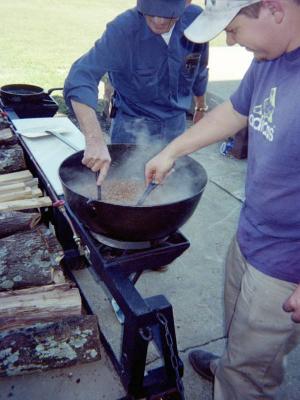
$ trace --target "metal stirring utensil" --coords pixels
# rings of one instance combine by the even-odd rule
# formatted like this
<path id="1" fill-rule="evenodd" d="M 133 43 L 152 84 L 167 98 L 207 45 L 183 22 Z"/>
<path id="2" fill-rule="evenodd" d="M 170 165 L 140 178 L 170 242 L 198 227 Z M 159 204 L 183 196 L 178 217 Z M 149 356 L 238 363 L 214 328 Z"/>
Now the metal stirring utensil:
<path id="1" fill-rule="evenodd" d="M 45 132 L 49 134 L 54 136 L 67 145 L 71 148 L 76 151 L 77 151 L 81 150 L 70 141 L 64 137 L 59 133 L 54 131 L 55 130 L 45 130 Z"/>
<path id="2" fill-rule="evenodd" d="M 97 200 L 101 200 L 101 186 L 99 185 L 97 185 L 97 181 L 100 173 L 100 171 L 97 171 L 95 174 L 96 179 L 97 193 Z"/>
<path id="3" fill-rule="evenodd" d="M 147 187 L 143 194 L 136 204 L 136 206 L 140 206 L 143 205 L 146 199 L 149 195 L 159 184 L 154 182 L 150 182 Z"/>

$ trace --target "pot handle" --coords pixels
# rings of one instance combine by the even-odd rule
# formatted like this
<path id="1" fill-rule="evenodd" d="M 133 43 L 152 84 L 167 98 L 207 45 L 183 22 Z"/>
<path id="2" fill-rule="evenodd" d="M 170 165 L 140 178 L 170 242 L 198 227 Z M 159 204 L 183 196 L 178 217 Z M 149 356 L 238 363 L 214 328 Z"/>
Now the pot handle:
<path id="1" fill-rule="evenodd" d="M 48 90 L 47 93 L 49 95 L 54 91 L 60 90 L 61 91 L 65 88 L 52 88 Z"/>

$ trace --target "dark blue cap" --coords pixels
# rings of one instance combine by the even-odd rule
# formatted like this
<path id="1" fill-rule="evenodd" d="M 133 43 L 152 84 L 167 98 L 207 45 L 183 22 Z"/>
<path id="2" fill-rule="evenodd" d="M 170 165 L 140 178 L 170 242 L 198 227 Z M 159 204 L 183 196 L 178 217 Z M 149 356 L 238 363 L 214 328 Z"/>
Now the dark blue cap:
<path id="1" fill-rule="evenodd" d="M 183 13 L 186 5 L 186 0 L 137 0 L 137 7 L 140 12 L 146 15 L 153 16 L 168 18 L 176 18 L 180 17 Z"/>

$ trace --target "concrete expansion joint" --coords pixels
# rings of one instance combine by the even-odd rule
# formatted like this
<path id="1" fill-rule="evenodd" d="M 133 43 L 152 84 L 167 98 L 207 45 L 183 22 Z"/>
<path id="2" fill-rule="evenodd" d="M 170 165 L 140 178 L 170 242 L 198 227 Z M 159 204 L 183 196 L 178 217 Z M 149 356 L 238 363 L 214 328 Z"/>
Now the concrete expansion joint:
<path id="1" fill-rule="evenodd" d="M 201 348 L 211 344 L 214 343 L 218 342 L 218 341 L 226 339 L 226 337 L 225 336 L 221 336 L 223 337 L 216 338 L 206 342 L 199 344 L 198 344 L 181 349 L 179 350 L 178 348 L 178 352 L 179 354 L 181 353 L 183 354 L 195 349 Z M 156 357 L 146 363 L 147 366 L 149 366 L 154 363 L 161 359 L 159 358 L 161 357 Z"/>
<path id="2" fill-rule="evenodd" d="M 221 336 L 223 337 L 216 338 L 200 344 L 192 345 L 194 346 L 189 346 L 185 348 L 180 350 L 179 353 L 185 353 L 195 349 L 207 346 L 213 343 L 215 343 L 221 340 L 227 339 L 226 338 L 225 336 Z"/>
<path id="3" fill-rule="evenodd" d="M 209 182 L 213 184 L 224 192 L 231 196 L 231 197 L 235 199 L 241 203 L 243 203 L 243 200 L 242 200 L 233 194 L 228 190 L 223 187 L 219 184 L 215 182 L 211 179 L 209 179 Z"/>

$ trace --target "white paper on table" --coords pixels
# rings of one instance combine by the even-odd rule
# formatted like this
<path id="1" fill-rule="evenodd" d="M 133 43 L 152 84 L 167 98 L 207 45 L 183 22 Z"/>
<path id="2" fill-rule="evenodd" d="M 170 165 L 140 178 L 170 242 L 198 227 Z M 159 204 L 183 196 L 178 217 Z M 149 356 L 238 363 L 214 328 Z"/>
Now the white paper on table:
<path id="1" fill-rule="evenodd" d="M 44 136 L 30 138 L 23 136 L 24 141 L 28 147 L 31 153 L 48 180 L 57 195 L 63 195 L 63 190 L 60 181 L 58 173 L 59 166 L 67 157 L 76 152 L 68 146 L 55 137 L 50 135 Z M 76 126 L 66 117 L 52 117 L 48 118 L 16 119 L 12 121 L 17 131 L 21 133 L 24 132 L 33 132 L 43 130 L 43 131 L 52 129 L 64 131 L 63 135 L 77 147 L 83 150 L 85 146 L 84 136 Z"/>

